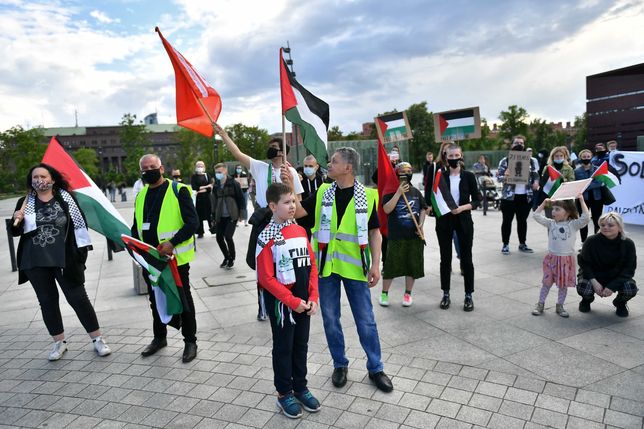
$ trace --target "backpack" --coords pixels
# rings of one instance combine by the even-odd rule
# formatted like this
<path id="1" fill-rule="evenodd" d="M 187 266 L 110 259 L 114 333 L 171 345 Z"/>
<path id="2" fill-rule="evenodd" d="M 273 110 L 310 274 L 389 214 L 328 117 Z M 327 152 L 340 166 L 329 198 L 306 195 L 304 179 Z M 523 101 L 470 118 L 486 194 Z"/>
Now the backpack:
<path id="1" fill-rule="evenodd" d="M 258 236 L 270 222 L 272 217 L 272 211 L 267 207 L 255 210 L 248 222 L 252 225 L 246 257 L 246 262 L 249 267 L 254 270 L 256 269 L 256 251 Z"/>

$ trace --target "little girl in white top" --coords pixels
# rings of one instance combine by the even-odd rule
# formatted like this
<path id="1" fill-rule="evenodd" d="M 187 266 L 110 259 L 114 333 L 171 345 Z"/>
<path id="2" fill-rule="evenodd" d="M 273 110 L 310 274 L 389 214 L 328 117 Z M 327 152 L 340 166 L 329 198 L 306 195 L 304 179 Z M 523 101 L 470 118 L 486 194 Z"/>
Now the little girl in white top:
<path id="1" fill-rule="evenodd" d="M 589 220 L 588 209 L 581 193 L 578 197 L 582 210 L 582 214 L 580 218 L 577 209 L 573 200 L 560 200 L 554 201 L 547 199 L 538 207 L 533 216 L 536 221 L 548 228 L 548 253 L 543 260 L 543 280 L 538 302 L 531 314 L 538 316 L 543 313 L 545 300 L 553 283 L 558 287 L 558 298 L 556 306 L 556 313 L 565 318 L 570 317 L 563 306 L 567 293 L 567 288 L 576 287 L 576 274 L 575 245 L 577 232 L 588 224 Z M 552 219 L 546 217 L 543 212 L 546 205 L 552 206 Z"/>

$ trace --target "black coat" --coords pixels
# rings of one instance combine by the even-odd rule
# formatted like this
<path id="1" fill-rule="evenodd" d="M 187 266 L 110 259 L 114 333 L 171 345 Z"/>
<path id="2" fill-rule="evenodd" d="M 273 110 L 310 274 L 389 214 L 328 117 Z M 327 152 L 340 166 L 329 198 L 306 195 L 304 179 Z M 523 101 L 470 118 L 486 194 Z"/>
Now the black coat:
<path id="1" fill-rule="evenodd" d="M 461 168 L 459 189 L 460 197 L 459 201 L 455 202 L 460 206 L 470 203 L 472 206 L 472 210 L 475 210 L 480 204 L 482 197 L 479 191 L 475 174 Z M 429 190 L 429 194 L 430 196 L 435 174 L 434 175 L 428 176 L 426 190 Z M 449 171 L 445 168 L 442 173 L 447 182 L 449 188 L 450 180 Z M 431 202 L 431 198 L 427 201 Z"/>
<path id="2" fill-rule="evenodd" d="M 213 216 L 215 223 L 218 223 L 223 212 L 223 204 L 226 200 L 227 209 L 231 219 L 238 220 L 240 216 L 240 212 L 245 203 L 242 191 L 239 183 L 230 176 L 228 176 L 224 184 L 223 189 L 220 185 L 220 181 L 216 179 L 212 192 L 214 197 Z"/>
<path id="3" fill-rule="evenodd" d="M 63 270 L 63 277 L 71 283 L 79 286 L 84 284 L 85 280 L 84 272 L 86 267 L 85 264 L 88 254 L 88 250 L 91 250 L 91 246 L 79 248 L 77 247 L 73 224 L 68 205 L 59 193 L 54 191 L 54 197 L 59 203 L 65 212 L 67 219 L 67 224 L 65 242 L 65 267 Z M 19 267 L 22 257 L 22 250 L 24 245 L 24 241 L 34 236 L 37 232 L 37 229 L 28 233 L 23 233 L 23 228 L 24 220 L 14 227 L 12 219 L 12 226 L 11 231 L 13 236 L 20 236 L 17 252 L 17 262 Z M 19 270 L 19 284 L 27 282 L 28 278 L 23 270 Z M 18 200 L 15 211 L 19 210 L 22 206 L 25 196 Z M 81 214 L 85 217 L 81 209 Z"/>

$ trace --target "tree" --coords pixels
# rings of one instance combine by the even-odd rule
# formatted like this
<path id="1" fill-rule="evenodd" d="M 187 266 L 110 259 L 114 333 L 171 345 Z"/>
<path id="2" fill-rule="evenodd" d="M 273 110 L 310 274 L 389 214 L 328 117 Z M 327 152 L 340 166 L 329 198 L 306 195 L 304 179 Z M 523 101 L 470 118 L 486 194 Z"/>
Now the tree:
<path id="1" fill-rule="evenodd" d="M 507 111 L 500 111 L 499 119 L 503 122 L 500 127 L 500 135 L 506 139 L 511 140 L 513 136 L 519 134 L 526 135 L 528 132 L 528 126 L 526 122 L 528 115 L 527 111 L 523 108 L 516 105 L 509 106 Z"/>
<path id="2" fill-rule="evenodd" d="M 343 135 L 341 130 L 340 129 L 337 125 L 332 127 L 328 130 L 327 137 L 328 141 L 338 141 L 343 140 Z"/>
<path id="3" fill-rule="evenodd" d="M 576 116 L 574 122 L 574 126 L 576 129 L 576 134 L 574 140 L 574 147 L 577 152 L 587 147 L 587 137 L 588 133 L 587 122 L 587 114 L 585 111 L 582 115 Z"/>
<path id="4" fill-rule="evenodd" d="M 99 162 L 96 151 L 91 148 L 81 148 L 74 152 L 73 156 L 82 169 L 84 170 L 86 174 L 96 181 L 99 175 L 99 171 L 98 166 Z"/>
<path id="5" fill-rule="evenodd" d="M 47 145 L 42 143 L 44 139 L 43 129 L 39 128 L 24 130 L 21 126 L 16 126 L 0 134 L 0 191 L 5 192 L 22 192 L 25 187 L 25 180 L 28 169 L 42 161 Z"/>
<path id="6" fill-rule="evenodd" d="M 543 149 L 550 150 L 557 146 L 562 146 L 566 145 L 568 136 L 562 131 L 554 129 L 552 125 L 543 120 L 536 118 L 530 123 L 529 128 L 530 136 L 528 140 L 528 145 L 533 148 L 535 152 Z"/>
<path id="7" fill-rule="evenodd" d="M 151 143 L 148 137 L 149 132 L 141 121 L 136 122 L 137 118 L 135 114 L 125 113 L 120 123 L 121 127 L 120 134 L 121 145 L 126 154 L 124 165 L 124 174 L 129 183 L 133 183 L 139 176 L 139 160 L 145 153 L 150 152 L 149 148 Z"/>
<path id="8" fill-rule="evenodd" d="M 428 151 L 432 150 L 435 142 L 433 118 L 433 114 L 427 110 L 427 101 L 410 105 L 406 112 L 413 135 L 413 139 L 409 143 L 409 154 L 410 162 L 417 168 L 421 168 L 425 161 L 425 156 Z"/>
<path id="9" fill-rule="evenodd" d="M 177 168 L 181 169 L 184 178 L 189 177 L 188 173 L 194 169 L 194 164 L 199 160 L 203 161 L 209 170 L 214 164 L 214 140 L 188 129 L 181 128 L 179 132 L 179 140 L 180 148 L 175 159 L 173 161 L 173 165 Z"/>
<path id="10" fill-rule="evenodd" d="M 270 137 L 266 130 L 255 126 L 248 126 L 239 123 L 226 127 L 227 132 L 242 152 L 256 159 L 266 159 L 266 152 L 268 148 L 267 143 Z M 220 161 L 233 161 L 235 159 L 231 153 L 227 151 L 226 146 L 220 143 L 220 152 L 219 150 Z"/>

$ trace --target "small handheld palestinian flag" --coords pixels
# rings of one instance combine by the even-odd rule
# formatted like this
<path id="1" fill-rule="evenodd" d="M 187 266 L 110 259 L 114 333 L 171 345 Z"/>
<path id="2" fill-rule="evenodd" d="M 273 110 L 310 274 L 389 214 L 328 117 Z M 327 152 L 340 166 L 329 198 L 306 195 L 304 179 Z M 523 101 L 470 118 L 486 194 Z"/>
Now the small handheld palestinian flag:
<path id="1" fill-rule="evenodd" d="M 458 207 L 452 196 L 446 180 L 443 176 L 443 171 L 439 168 L 434 178 L 431 195 L 431 202 L 436 218 L 438 218 L 454 209 Z"/>
<path id="2" fill-rule="evenodd" d="M 181 279 L 179 275 L 175 258 L 168 259 L 161 256 L 155 247 L 127 235 L 123 234 L 122 239 L 126 246 L 126 248 L 134 260 L 144 269 L 149 273 L 148 277 L 152 286 L 156 302 L 156 308 L 162 322 L 177 327 L 172 323 L 173 315 L 177 315 L 182 314 L 186 300 L 182 297 L 183 291 L 183 287 Z"/>
<path id="3" fill-rule="evenodd" d="M 614 187 L 620 183 L 618 178 L 614 174 L 610 172 L 607 161 L 604 161 L 597 170 L 593 173 L 592 178 L 597 180 L 604 184 L 609 189 Z"/>
<path id="4" fill-rule="evenodd" d="M 561 173 L 554 168 L 548 164 L 547 169 L 548 179 L 543 188 L 543 192 L 549 196 L 547 197 L 551 197 L 560 186 L 563 181 L 563 177 L 562 177 Z"/>

